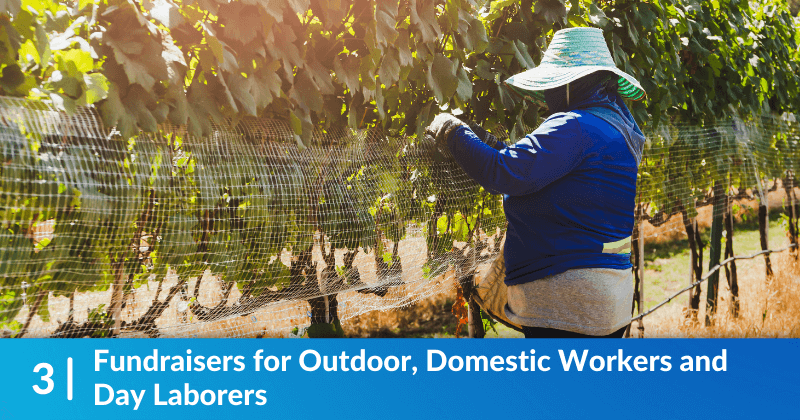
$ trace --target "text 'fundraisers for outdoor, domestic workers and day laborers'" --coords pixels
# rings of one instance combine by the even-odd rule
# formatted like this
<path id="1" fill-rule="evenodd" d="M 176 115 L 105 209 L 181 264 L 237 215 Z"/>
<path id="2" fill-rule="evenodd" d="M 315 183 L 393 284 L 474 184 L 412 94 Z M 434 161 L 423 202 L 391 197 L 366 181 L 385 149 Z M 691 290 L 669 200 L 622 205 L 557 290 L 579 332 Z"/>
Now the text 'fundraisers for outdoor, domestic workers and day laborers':
<path id="1" fill-rule="evenodd" d="M 128 354 L 102 349 L 94 349 L 92 371 L 113 379 L 94 383 L 92 391 L 95 406 L 117 405 L 137 410 L 144 404 L 159 406 L 263 406 L 270 403 L 269 390 L 259 386 L 270 382 L 251 380 L 245 381 L 248 388 L 215 387 L 206 375 L 221 372 L 251 372 L 250 378 L 277 372 L 295 372 L 297 376 L 311 372 L 365 374 L 372 372 L 383 372 L 401 375 L 435 375 L 444 372 L 470 372 L 475 373 L 510 372 L 520 374 L 563 372 L 593 373 L 608 372 L 669 372 L 674 370 L 682 372 L 727 372 L 727 349 L 720 349 L 719 354 L 677 355 L 636 354 L 621 348 L 613 352 L 598 353 L 585 349 L 558 349 L 553 353 L 538 352 L 534 349 L 508 354 L 450 354 L 435 348 L 428 349 L 422 354 L 395 354 L 385 355 L 371 354 L 365 349 L 334 352 L 306 349 L 295 354 L 271 354 L 260 348 L 252 354 L 214 354 L 202 353 L 186 348 L 183 352 L 167 354 L 157 349 L 144 353 Z M 153 381 L 149 386 L 131 390 L 124 374 L 141 374 L 149 372 L 168 373 L 173 385 L 167 385 Z M 38 384 L 32 384 L 33 391 L 42 395 L 50 393 L 54 389 L 53 366 L 47 363 L 38 363 L 33 371 L 42 374 Z M 71 400 L 73 395 L 73 377 L 82 373 L 74 371 L 71 357 L 67 361 L 67 398 Z M 205 379 L 199 383 L 189 382 L 188 377 L 191 372 L 206 372 Z M 176 387 L 173 380 L 185 375 L 188 379 Z"/>

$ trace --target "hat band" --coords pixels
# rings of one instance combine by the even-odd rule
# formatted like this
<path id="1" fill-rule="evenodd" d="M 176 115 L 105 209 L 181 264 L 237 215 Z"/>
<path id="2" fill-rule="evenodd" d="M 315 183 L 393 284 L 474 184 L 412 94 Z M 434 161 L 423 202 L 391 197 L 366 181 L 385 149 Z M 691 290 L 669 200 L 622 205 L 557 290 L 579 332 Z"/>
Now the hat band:
<path id="1" fill-rule="evenodd" d="M 610 55 L 604 51 L 573 51 L 568 53 L 562 52 L 554 53 L 547 49 L 543 54 L 543 59 L 540 65 L 548 65 L 569 67 L 576 66 L 599 66 L 616 67 Z"/>

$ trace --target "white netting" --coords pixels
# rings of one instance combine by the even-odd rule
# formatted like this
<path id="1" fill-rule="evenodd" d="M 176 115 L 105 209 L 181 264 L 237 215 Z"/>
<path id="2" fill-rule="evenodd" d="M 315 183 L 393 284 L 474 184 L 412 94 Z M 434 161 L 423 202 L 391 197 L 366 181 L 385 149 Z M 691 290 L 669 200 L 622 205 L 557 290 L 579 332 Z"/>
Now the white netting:
<path id="1" fill-rule="evenodd" d="M 248 119 L 231 128 L 216 125 L 210 138 L 190 138 L 181 127 L 163 126 L 160 134 L 125 139 L 104 127 L 94 112 L 84 109 L 70 116 L 26 100 L 0 98 L 0 326 L 5 335 L 46 336 L 244 336 L 285 335 L 312 322 L 348 318 L 371 311 L 401 307 L 454 287 L 453 280 L 495 259 L 506 227 L 500 197 L 487 194 L 451 161 L 423 139 L 387 136 L 378 130 L 328 132 L 318 128 L 312 148 L 298 150 L 290 126 L 276 120 Z M 694 218 L 696 205 L 709 204 L 714 179 L 725 183 L 725 193 L 747 197 L 775 186 L 775 178 L 791 178 L 798 163 L 797 124 L 772 117 L 749 122 L 723 122 L 712 127 L 666 126 L 649 133 L 641 173 L 640 197 L 646 216 L 659 232 L 684 230 L 684 216 Z M 657 233 L 644 227 L 644 236 Z"/>

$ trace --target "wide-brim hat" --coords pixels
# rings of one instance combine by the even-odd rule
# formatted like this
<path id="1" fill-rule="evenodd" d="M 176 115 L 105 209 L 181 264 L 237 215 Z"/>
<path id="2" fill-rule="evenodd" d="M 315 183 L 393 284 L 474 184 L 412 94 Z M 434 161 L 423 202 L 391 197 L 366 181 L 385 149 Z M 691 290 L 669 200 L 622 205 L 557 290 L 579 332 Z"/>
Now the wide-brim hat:
<path id="1" fill-rule="evenodd" d="M 543 91 L 559 87 L 598 71 L 608 71 L 618 75 L 619 93 L 622 97 L 634 100 L 642 99 L 645 93 L 639 82 L 632 76 L 616 67 L 601 29 L 585 27 L 561 29 L 555 33 L 546 51 L 539 66 L 508 78 L 504 83 L 511 89 L 525 98 L 537 103 L 544 103 Z"/>

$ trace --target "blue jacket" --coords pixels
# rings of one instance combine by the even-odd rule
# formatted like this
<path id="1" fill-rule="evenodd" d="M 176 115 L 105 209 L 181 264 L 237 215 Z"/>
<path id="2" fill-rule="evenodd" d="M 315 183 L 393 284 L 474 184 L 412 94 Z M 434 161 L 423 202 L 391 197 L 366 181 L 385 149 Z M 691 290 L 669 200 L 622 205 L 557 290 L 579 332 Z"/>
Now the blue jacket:
<path id="1" fill-rule="evenodd" d="M 465 172 L 490 192 L 503 194 L 508 227 L 505 249 L 506 285 L 521 284 L 576 268 L 631 269 L 630 255 L 626 253 L 602 253 L 605 245 L 628 237 L 632 234 L 638 165 L 621 130 L 641 148 L 644 138 L 621 98 L 615 94 L 611 98 L 601 91 L 595 92 L 568 112 L 553 114 L 532 133 L 513 145 L 493 148 L 483 143 L 469 128 L 459 127 L 448 139 L 448 146 L 455 159 Z M 615 125 L 603 119 L 602 115 L 614 115 Z"/>

